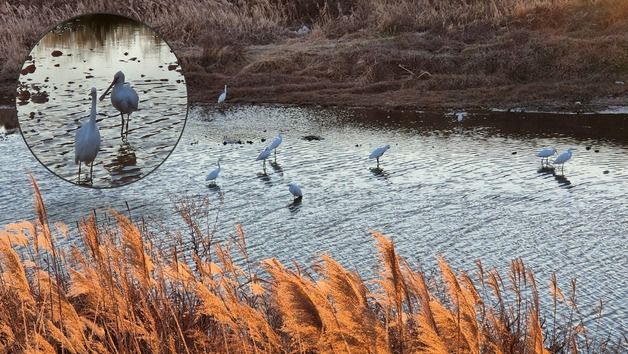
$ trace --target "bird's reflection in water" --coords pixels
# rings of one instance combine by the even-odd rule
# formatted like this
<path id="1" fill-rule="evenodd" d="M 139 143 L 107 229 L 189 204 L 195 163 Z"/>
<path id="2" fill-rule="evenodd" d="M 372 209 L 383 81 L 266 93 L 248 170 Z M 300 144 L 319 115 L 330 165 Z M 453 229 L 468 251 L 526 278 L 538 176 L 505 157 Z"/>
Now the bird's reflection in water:
<path id="1" fill-rule="evenodd" d="M 219 193 L 221 192 L 221 187 L 214 181 L 213 181 L 209 183 L 207 187 L 208 189 Z"/>
<path id="2" fill-rule="evenodd" d="M 291 213 L 295 214 L 299 212 L 301 208 L 302 200 L 304 198 L 300 197 L 294 199 L 293 202 L 288 205 L 288 208 Z"/>
<path id="3" fill-rule="evenodd" d="M 376 177 L 384 180 L 388 181 L 389 175 L 389 173 L 383 169 L 381 168 L 373 167 L 375 168 L 370 168 L 371 173 Z"/>
<path id="4" fill-rule="evenodd" d="M 265 171 L 263 172 L 258 172 L 257 175 L 257 179 L 258 177 L 261 181 L 270 186 L 272 186 L 272 182 L 270 176 Z"/>
<path id="5" fill-rule="evenodd" d="M 283 176 L 283 169 L 279 163 L 275 162 L 269 162 L 269 163 L 271 167 L 275 172 L 280 174 L 280 176 Z"/>
<path id="6" fill-rule="evenodd" d="M 537 173 L 545 175 L 554 175 L 554 171 L 555 171 L 554 167 L 550 166 L 543 166 L 537 170 Z"/>
<path id="7" fill-rule="evenodd" d="M 137 165 L 137 160 L 135 151 L 131 144 L 127 142 L 123 142 L 119 147 L 115 157 L 110 163 L 105 165 L 105 167 L 109 172 L 112 181 L 112 185 L 118 185 L 125 184 L 138 179 L 142 177 L 142 171 Z"/>
<path id="8" fill-rule="evenodd" d="M 567 188 L 572 188 L 571 182 L 563 175 L 554 174 L 554 178 L 558 181 L 560 187 Z"/>

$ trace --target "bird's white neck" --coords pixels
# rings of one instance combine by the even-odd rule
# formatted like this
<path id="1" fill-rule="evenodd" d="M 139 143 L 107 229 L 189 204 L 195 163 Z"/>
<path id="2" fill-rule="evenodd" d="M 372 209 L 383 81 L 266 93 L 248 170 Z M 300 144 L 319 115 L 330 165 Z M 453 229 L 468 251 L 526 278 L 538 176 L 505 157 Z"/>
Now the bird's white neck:
<path id="1" fill-rule="evenodd" d="M 96 119 L 96 113 L 97 115 L 96 109 L 97 101 L 96 97 L 93 97 L 92 99 L 92 103 L 90 115 L 90 121 L 94 123 L 95 123 Z"/>
<path id="2" fill-rule="evenodd" d="M 224 92 L 227 93 L 227 85 L 225 85 L 224 88 Z"/>

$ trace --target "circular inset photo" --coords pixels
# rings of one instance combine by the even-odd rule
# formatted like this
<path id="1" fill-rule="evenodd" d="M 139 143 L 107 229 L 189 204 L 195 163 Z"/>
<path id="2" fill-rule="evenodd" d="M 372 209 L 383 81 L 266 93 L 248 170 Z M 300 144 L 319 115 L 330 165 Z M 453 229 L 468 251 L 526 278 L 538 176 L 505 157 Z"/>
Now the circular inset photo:
<path id="1" fill-rule="evenodd" d="M 99 188 L 122 186 L 138 180 L 155 170 L 173 151 L 183 131 L 188 111 L 187 88 L 180 64 L 169 45 L 150 27 L 128 18 L 109 14 L 92 14 L 74 18 L 54 27 L 35 45 L 23 66 L 20 74 L 16 100 L 19 126 L 26 143 L 34 155 L 48 170 L 71 183 Z"/>

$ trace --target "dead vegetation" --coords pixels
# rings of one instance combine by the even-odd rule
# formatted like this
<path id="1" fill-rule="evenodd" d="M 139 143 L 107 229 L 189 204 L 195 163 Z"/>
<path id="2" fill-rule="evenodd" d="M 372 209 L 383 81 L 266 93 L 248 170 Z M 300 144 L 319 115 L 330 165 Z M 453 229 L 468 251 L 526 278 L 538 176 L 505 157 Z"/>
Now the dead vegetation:
<path id="1" fill-rule="evenodd" d="M 41 33 L 56 23 L 83 13 L 105 11 L 134 17 L 156 28 L 174 48 L 182 61 L 193 102 L 212 102 L 225 82 L 232 86 L 230 102 L 267 103 L 443 107 L 545 105 L 555 109 L 568 108 L 577 100 L 586 105 L 621 103 L 628 97 L 625 86 L 615 83 L 628 80 L 628 2 L 621 0 L 375 0 L 317 0 L 313 1 L 257 0 L 252 1 L 228 0 L 135 1 L 131 2 L 93 0 L 68 3 L 64 0 L 46 1 L 5 1 L 0 7 L 4 22 L 0 27 L 0 44 L 5 50 L 0 53 L 4 81 L 2 101 L 13 102 L 14 83 L 20 64 Z M 304 24 L 311 28 L 307 35 L 297 35 L 296 30 Z M 431 76 L 418 76 L 427 71 Z"/>
<path id="2" fill-rule="evenodd" d="M 534 276 L 521 260 L 514 260 L 506 270 L 486 269 L 478 260 L 476 273 L 456 272 L 443 257 L 438 257 L 439 277 L 432 277 L 413 267 L 396 252 L 393 242 L 379 232 L 372 232 L 379 256 L 377 277 L 366 282 L 357 272 L 348 270 L 330 256 L 324 255 L 311 268 L 289 267 L 272 258 L 257 264 L 249 259 L 244 230 L 238 224 L 231 242 L 215 242 L 203 216 L 208 215 L 206 203 L 183 201 L 176 206 L 189 229 L 174 236 L 155 235 L 145 227 L 114 211 L 110 211 L 113 221 L 99 220 L 93 214 L 80 222 L 77 236 L 63 223 L 49 223 L 43 199 L 33 179 L 36 219 L 7 225 L 0 233 L 0 351 L 17 353 L 52 352 L 83 353 L 199 353 L 203 352 L 284 353 L 490 353 L 619 352 L 625 342 L 597 339 L 580 320 L 580 310 L 576 303 L 576 283 L 573 279 L 567 292 L 560 289 L 556 277 L 551 277 L 549 289 L 543 285 L 538 287 Z M 176 240 L 168 247 L 157 247 L 160 236 Z M 539 296 L 540 291 L 550 292 L 550 296 Z M 541 298 L 552 299 L 543 305 Z"/>

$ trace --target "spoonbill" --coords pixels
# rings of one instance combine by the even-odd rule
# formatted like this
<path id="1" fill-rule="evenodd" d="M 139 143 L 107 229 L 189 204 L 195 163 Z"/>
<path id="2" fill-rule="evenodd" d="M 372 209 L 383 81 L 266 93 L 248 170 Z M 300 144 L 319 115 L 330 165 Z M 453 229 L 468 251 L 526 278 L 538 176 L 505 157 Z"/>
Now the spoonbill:
<path id="1" fill-rule="evenodd" d="M 543 168 L 543 160 L 546 160 L 546 163 L 548 163 L 549 157 L 554 156 L 557 152 L 556 148 L 550 147 L 545 147 L 538 151 L 536 155 L 537 157 L 541 157 L 541 165 Z"/>
<path id="2" fill-rule="evenodd" d="M 90 95 L 91 97 L 91 108 L 89 120 L 80 126 L 75 135 L 75 164 L 79 164 L 78 181 L 80 184 L 81 168 L 81 162 L 87 165 L 90 165 L 90 181 L 92 181 L 93 163 L 98 153 L 101 144 L 99 129 L 96 123 L 96 118 L 97 92 L 95 87 L 92 86 Z"/>
<path id="3" fill-rule="evenodd" d="M 561 174 L 563 173 L 564 165 L 567 161 L 571 159 L 572 155 L 572 151 L 576 149 L 573 148 L 569 148 L 558 156 L 554 161 L 553 164 L 560 164 L 561 166 Z"/>
<path id="4" fill-rule="evenodd" d="M 275 137 L 269 146 L 270 151 L 271 150 L 274 150 L 274 154 L 275 160 L 276 162 L 276 150 L 278 146 L 282 143 L 282 139 L 281 132 L 278 132 L 277 136 Z"/>
<path id="5" fill-rule="evenodd" d="M 218 98 L 218 104 L 220 104 L 224 102 L 226 100 L 227 96 L 227 85 L 224 86 L 224 91 L 222 92 L 221 93 Z"/>
<path id="6" fill-rule="evenodd" d="M 303 195 L 300 186 L 299 186 L 295 183 L 291 183 L 287 185 L 289 186 L 289 191 L 294 197 L 294 199 L 299 199 L 303 197 Z"/>
<path id="7" fill-rule="evenodd" d="M 107 90 L 101 95 L 100 100 L 102 101 L 113 86 L 111 97 L 112 105 L 120 112 L 121 118 L 121 137 L 123 137 L 125 129 L 128 135 L 128 122 L 131 113 L 138 110 L 138 105 L 139 99 L 135 90 L 129 86 L 129 84 L 125 82 L 125 76 L 122 71 L 118 71 L 114 76 L 114 78 Z M 124 114 L 127 114 L 126 129 L 125 126 Z"/>
<path id="8" fill-rule="evenodd" d="M 370 159 L 376 158 L 377 160 L 377 168 L 379 168 L 379 159 L 390 147 L 390 145 L 389 144 L 385 144 L 373 150 L 369 156 Z"/>
<path id="9" fill-rule="evenodd" d="M 217 178 L 221 170 L 220 162 L 222 159 L 223 158 L 219 158 L 217 161 L 217 168 L 216 168 L 207 175 L 206 180 L 207 181 L 215 181 Z"/>
<path id="10" fill-rule="evenodd" d="M 466 112 L 456 112 L 455 115 L 458 122 L 458 123 L 462 123 L 466 115 Z"/>
<path id="11" fill-rule="evenodd" d="M 263 167 L 265 171 L 265 162 L 267 158 L 271 155 L 272 149 L 270 149 L 270 146 L 268 146 L 261 151 L 256 159 L 256 161 L 263 160 Z"/>

